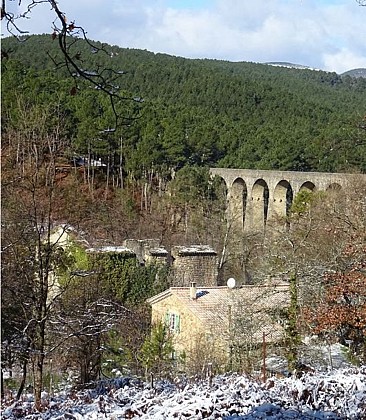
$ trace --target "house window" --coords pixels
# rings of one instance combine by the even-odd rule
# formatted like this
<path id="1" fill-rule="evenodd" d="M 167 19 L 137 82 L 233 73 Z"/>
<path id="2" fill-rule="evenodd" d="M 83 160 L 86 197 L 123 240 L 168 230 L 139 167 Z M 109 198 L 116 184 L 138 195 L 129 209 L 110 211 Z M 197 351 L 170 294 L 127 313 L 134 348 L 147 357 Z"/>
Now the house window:
<path id="1" fill-rule="evenodd" d="M 180 329 L 180 316 L 177 314 L 172 312 L 168 312 L 166 315 L 166 324 L 171 332 L 179 333 Z"/>

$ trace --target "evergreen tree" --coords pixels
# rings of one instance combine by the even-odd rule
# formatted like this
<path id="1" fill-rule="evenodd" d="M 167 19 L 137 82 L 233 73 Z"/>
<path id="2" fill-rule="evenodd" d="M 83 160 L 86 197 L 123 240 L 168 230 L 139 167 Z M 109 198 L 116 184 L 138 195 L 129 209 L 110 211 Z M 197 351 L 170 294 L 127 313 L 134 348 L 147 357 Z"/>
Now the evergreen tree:
<path id="1" fill-rule="evenodd" d="M 147 337 L 141 349 L 140 358 L 141 362 L 145 369 L 146 374 L 151 373 L 165 378 L 171 371 L 174 361 L 173 357 L 174 353 L 173 338 L 169 331 L 168 326 L 161 322 L 152 327 L 151 336 Z"/>

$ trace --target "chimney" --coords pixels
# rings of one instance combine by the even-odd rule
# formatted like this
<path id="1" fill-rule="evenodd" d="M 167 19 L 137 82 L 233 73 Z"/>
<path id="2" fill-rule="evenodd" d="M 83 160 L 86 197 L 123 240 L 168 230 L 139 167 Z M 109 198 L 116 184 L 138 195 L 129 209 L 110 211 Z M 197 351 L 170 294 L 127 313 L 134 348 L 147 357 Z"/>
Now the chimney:
<path id="1" fill-rule="evenodd" d="M 196 300 L 197 298 L 196 294 L 197 296 L 196 282 L 191 282 L 190 291 L 190 297 L 192 300 Z"/>

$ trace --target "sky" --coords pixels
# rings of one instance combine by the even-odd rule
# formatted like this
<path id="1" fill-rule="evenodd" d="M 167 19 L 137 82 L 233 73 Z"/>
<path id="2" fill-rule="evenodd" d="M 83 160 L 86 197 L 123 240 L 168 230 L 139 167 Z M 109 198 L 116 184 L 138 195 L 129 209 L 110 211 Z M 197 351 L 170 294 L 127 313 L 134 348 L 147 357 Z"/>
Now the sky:
<path id="1" fill-rule="evenodd" d="M 206 58 L 233 61 L 268 62 L 279 61 L 305 65 L 315 68 L 340 73 L 355 68 L 366 68 L 366 7 L 361 7 L 356 0 L 133 0 L 58 0 L 60 8 L 69 19 L 86 30 L 89 38 L 125 48 L 135 48 L 189 58 Z M 52 33 L 53 16 L 48 5 L 38 5 L 33 8 L 29 19 L 19 22 L 22 29 L 35 33 Z M 7 0 L 8 8 L 15 12 L 19 1 Z M 21 0 L 20 9 L 30 2 L 30 0 Z M 2 33 L 6 37 L 6 32 L 3 27 Z"/>

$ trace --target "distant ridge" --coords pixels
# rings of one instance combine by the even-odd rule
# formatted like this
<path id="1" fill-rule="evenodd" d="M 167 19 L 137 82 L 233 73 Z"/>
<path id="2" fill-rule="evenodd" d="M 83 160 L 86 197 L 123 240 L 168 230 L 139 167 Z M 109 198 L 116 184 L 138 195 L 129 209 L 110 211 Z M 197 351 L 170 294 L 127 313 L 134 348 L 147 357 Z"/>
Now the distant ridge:
<path id="1" fill-rule="evenodd" d="M 358 78 L 366 78 L 366 68 L 356 68 L 358 69 L 353 69 L 345 72 L 340 75 L 342 76 L 348 76 Z"/>
<path id="2" fill-rule="evenodd" d="M 299 64 L 296 64 L 288 62 L 266 62 L 262 64 L 264 64 L 277 67 L 282 67 L 296 69 L 302 70 L 306 69 L 309 70 L 322 71 L 322 70 Z M 366 68 L 355 68 L 357 69 L 352 69 L 340 74 L 340 76 L 348 76 L 358 78 L 366 78 Z"/>
<path id="3" fill-rule="evenodd" d="M 304 69 L 320 71 L 320 69 L 318 69 L 303 65 L 299 64 L 296 64 L 288 62 L 266 62 L 262 64 L 264 64 L 273 66 L 278 67 L 282 67 L 298 69 Z"/>

